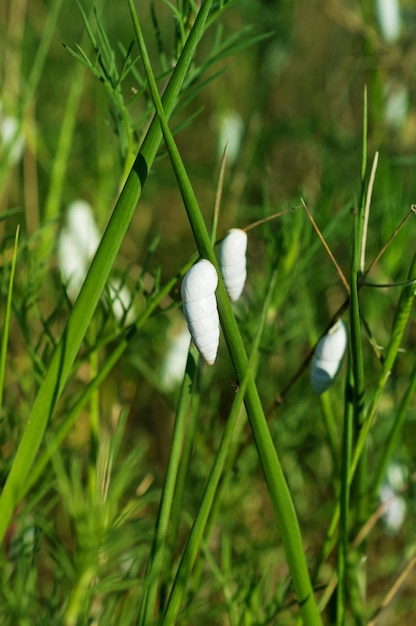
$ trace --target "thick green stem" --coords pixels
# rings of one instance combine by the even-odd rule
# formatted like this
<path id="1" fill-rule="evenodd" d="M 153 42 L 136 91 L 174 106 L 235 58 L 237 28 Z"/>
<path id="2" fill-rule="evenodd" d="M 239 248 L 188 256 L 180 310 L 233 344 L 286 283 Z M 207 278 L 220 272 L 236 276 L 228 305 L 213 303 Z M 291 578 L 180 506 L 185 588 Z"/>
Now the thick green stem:
<path id="1" fill-rule="evenodd" d="M 276 522 L 284 545 L 296 595 L 304 623 L 310 626 L 322 623 L 311 585 L 298 522 L 292 499 L 283 472 L 265 417 L 245 348 L 219 269 L 207 229 L 187 174 L 166 119 L 163 104 L 160 100 L 138 18 L 132 5 L 132 0 L 129 0 L 137 38 L 154 104 L 160 121 L 165 141 L 172 163 L 198 249 L 202 257 L 207 259 L 216 267 L 219 277 L 217 292 L 217 299 L 222 327 L 237 376 L 238 382 L 247 379 L 245 402 L 250 424 L 267 484 L 275 514 Z"/>

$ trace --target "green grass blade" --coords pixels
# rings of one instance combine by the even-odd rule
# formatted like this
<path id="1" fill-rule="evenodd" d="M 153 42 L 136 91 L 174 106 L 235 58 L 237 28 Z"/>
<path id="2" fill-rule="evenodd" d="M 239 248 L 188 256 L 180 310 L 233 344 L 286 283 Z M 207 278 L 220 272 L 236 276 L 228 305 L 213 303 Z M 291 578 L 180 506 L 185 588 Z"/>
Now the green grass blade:
<path id="1" fill-rule="evenodd" d="M 51 4 L 47 13 L 47 18 L 44 29 L 28 80 L 27 92 L 25 94 L 25 105 L 32 101 L 33 95 L 36 90 L 47 58 L 47 54 L 50 46 L 56 33 L 56 24 L 63 0 L 54 0 Z"/>
<path id="2" fill-rule="evenodd" d="M 410 375 L 410 382 L 401 402 L 396 416 L 389 434 L 387 438 L 387 442 L 373 482 L 372 493 L 373 500 L 377 498 L 382 483 L 385 478 L 388 466 L 392 458 L 398 443 L 401 433 L 403 425 L 407 416 L 410 403 L 416 391 L 416 365 Z"/>
<path id="3" fill-rule="evenodd" d="M 2 541 L 11 519 L 18 497 L 22 490 L 40 446 L 46 427 L 59 397 L 62 391 L 95 309 L 103 291 L 113 264 L 133 215 L 161 140 L 161 131 L 158 119 L 154 118 L 133 165 L 109 222 L 78 298 L 56 349 L 45 377 L 33 405 L 32 410 L 0 498 L 0 541 Z M 199 40 L 204 31 L 205 18 L 209 10 L 210 2 L 204 2 L 189 35 L 187 41 L 164 94 L 163 101 L 167 116 L 171 114 Z"/>
<path id="4" fill-rule="evenodd" d="M 350 349 L 352 365 L 353 379 L 354 419 L 355 437 L 358 438 L 364 422 L 364 397 L 365 389 L 363 355 L 362 351 L 361 322 L 358 284 L 360 272 L 361 228 L 361 215 L 362 209 L 360 208 L 359 216 L 355 216 L 354 224 L 353 258 L 352 262 L 350 292 Z M 363 457 L 361 463 L 361 470 L 354 485 L 355 491 L 354 505 L 357 512 L 357 523 L 360 524 L 365 521 L 366 513 L 364 503 L 364 494 L 366 490 L 365 479 L 365 458 Z"/>
<path id="5" fill-rule="evenodd" d="M 379 402 L 388 380 L 399 350 L 405 329 L 408 322 L 415 295 L 415 289 L 413 283 L 403 287 L 399 301 L 389 343 L 387 347 L 378 384 L 371 400 L 370 406 L 367 411 L 364 424 L 355 447 L 350 473 L 350 479 L 354 473 L 365 445 L 368 434 L 372 426 L 377 410 Z M 413 279 L 416 269 L 416 254 L 413 258 L 409 271 L 408 277 Z"/>
<path id="6" fill-rule="evenodd" d="M 94 18 L 97 26 L 98 38 L 100 45 L 101 43 L 100 50 L 101 53 L 99 59 L 103 71 L 113 86 L 117 83 L 118 77 L 118 73 L 115 61 L 115 55 L 104 28 L 99 17 L 98 12 L 96 7 L 93 7 Z"/>
<path id="7" fill-rule="evenodd" d="M 351 362 L 349 362 L 348 373 L 348 378 L 345 393 L 345 403 L 344 420 L 342 452 L 340 502 L 340 520 L 337 571 L 338 576 L 337 597 L 337 626 L 341 626 L 345 623 L 346 601 L 346 596 L 348 581 L 348 555 L 350 522 L 349 524 L 350 504 L 350 486 L 348 481 L 353 439 L 353 406 L 350 393 L 353 377 L 352 373 Z"/>
<path id="8" fill-rule="evenodd" d="M 8 155 L 15 140 L 22 132 L 24 112 L 26 108 L 32 104 L 35 99 L 35 95 L 46 61 L 48 52 L 56 32 L 56 25 L 63 0 L 53 0 L 48 8 L 47 17 L 40 42 L 35 55 L 29 76 L 24 81 L 26 86 L 23 94 L 21 111 L 18 117 L 18 124 L 13 137 L 8 146 L 0 161 L 0 188 L 2 190 L 9 165 Z"/>
<path id="9" fill-rule="evenodd" d="M 365 421 L 356 445 L 351 466 L 350 477 L 354 474 L 359 460 L 365 445 L 366 440 L 376 415 L 379 402 L 388 380 L 402 341 L 404 332 L 407 325 L 415 296 L 415 290 L 414 285 L 407 285 L 403 288 L 400 298 L 389 343 L 387 347 L 377 387 L 374 393 L 369 407 L 366 414 Z M 409 277 L 413 278 L 416 270 L 416 254 L 412 261 L 409 272 Z"/>
<path id="10" fill-rule="evenodd" d="M 6 368 L 7 354 L 8 341 L 10 326 L 12 303 L 13 286 L 15 273 L 20 227 L 18 226 L 16 230 L 13 253 L 11 262 L 10 275 L 7 297 L 6 305 L 4 313 L 4 317 L 0 357 L 0 411 L 3 405 L 3 397 Z"/>
<path id="11" fill-rule="evenodd" d="M 82 17 L 84 25 L 85 31 L 95 52 L 97 53 L 98 52 L 98 48 L 97 41 L 95 37 L 89 22 L 89 19 L 82 6 L 79 0 L 76 0 L 77 5 Z"/>
<path id="12" fill-rule="evenodd" d="M 219 275 L 219 284 L 217 290 L 217 300 L 221 323 L 237 376 L 238 381 L 247 381 L 245 401 L 251 427 L 273 506 L 277 525 L 283 541 L 297 599 L 304 622 L 311 626 L 321 623 L 309 576 L 298 523 L 292 499 L 270 433 L 244 346 L 218 266 L 208 232 L 191 185 L 166 119 L 163 104 L 160 100 L 137 15 L 132 11 L 136 34 L 154 104 L 160 121 L 165 141 L 184 202 L 197 246 L 202 257 L 208 259 L 216 268 Z"/>
<path id="13" fill-rule="evenodd" d="M 155 534 L 145 576 L 137 624 L 141 626 L 152 624 L 154 613 L 160 577 L 164 569 L 164 563 L 168 529 L 172 508 L 174 504 L 173 500 L 180 462 L 181 455 L 187 433 L 187 418 L 191 401 L 196 372 L 196 364 L 195 360 L 196 352 L 193 348 L 188 353 L 185 375 L 181 387 L 168 463 L 165 476 L 156 524 Z"/>
<path id="14" fill-rule="evenodd" d="M 365 88 L 364 98 L 362 157 L 361 186 L 361 195 L 358 213 L 354 214 L 354 224 L 350 288 L 350 350 L 353 378 L 353 387 L 354 441 L 352 445 L 357 441 L 363 426 L 365 414 L 364 406 L 365 398 L 365 384 L 361 329 L 361 319 L 359 293 L 359 281 L 361 277 L 361 260 L 364 256 L 364 233 L 366 196 L 365 187 L 367 156 L 367 93 Z M 348 475 L 343 474 L 343 479 L 347 482 L 341 486 L 344 497 L 341 501 L 340 511 L 342 519 L 341 525 L 343 534 L 347 531 L 344 526 L 350 512 L 344 510 L 347 498 L 354 511 L 354 518 L 356 527 L 361 527 L 368 517 L 367 502 L 367 460 L 365 454 L 360 459 L 357 472 L 351 485 L 348 480 Z M 355 588 L 355 583 L 351 578 L 349 587 L 352 609 L 357 616 L 361 610 L 359 603 L 359 594 L 351 594 L 351 588 Z M 354 555 L 355 561 L 359 562 L 359 555 Z M 364 552 L 365 548 L 362 544 L 359 552 Z M 346 607 L 342 606 L 342 618 Z M 349 494 L 350 486 L 352 491 L 351 498 Z M 341 541 L 346 540 L 346 537 L 340 537 Z M 346 545 L 344 547 L 346 559 Z"/>
<path id="15" fill-rule="evenodd" d="M 175 489 L 168 538 L 167 538 L 170 549 L 166 556 L 164 570 L 162 573 L 162 585 L 161 600 L 159 613 L 164 605 L 164 600 L 162 593 L 166 595 L 167 583 L 171 581 L 172 563 L 174 556 L 173 551 L 173 547 L 177 545 L 179 528 L 183 517 L 183 508 L 184 496 L 190 471 L 190 465 L 195 444 L 195 439 L 200 417 L 200 400 L 201 376 L 203 368 L 202 359 L 194 358 L 197 364 L 196 369 L 196 377 L 194 382 L 192 399 L 187 426 L 187 434 L 184 443 Z"/>
<path id="16" fill-rule="evenodd" d="M 367 149 L 368 127 L 368 107 L 367 88 L 365 85 L 364 89 L 363 108 L 363 127 L 362 131 L 363 135 L 362 140 L 362 160 L 361 175 L 362 189 L 364 189 L 365 179 L 366 175 L 367 161 Z"/>

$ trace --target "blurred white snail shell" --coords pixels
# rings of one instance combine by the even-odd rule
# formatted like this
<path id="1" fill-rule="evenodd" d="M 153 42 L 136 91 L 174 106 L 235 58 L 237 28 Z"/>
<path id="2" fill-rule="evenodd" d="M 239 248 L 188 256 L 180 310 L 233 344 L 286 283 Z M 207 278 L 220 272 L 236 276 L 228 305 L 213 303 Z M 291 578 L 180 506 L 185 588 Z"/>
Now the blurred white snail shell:
<path id="1" fill-rule="evenodd" d="M 240 296 L 243 290 L 247 276 L 246 267 L 247 233 L 240 229 L 232 228 L 219 246 L 218 253 L 219 264 L 227 292 L 232 301 L 236 301 Z"/>
<path id="2" fill-rule="evenodd" d="M 184 314 L 188 325 L 189 331 L 198 350 L 208 364 L 213 364 L 216 358 L 219 341 L 219 318 L 215 293 L 218 283 L 218 277 L 215 267 L 207 259 L 202 259 L 188 271 L 183 280 L 181 290 Z"/>
<path id="3" fill-rule="evenodd" d="M 343 320 L 338 320 L 334 326 L 320 340 L 316 348 L 311 367 L 311 382 L 312 388 L 315 394 L 320 395 L 332 385 L 340 369 L 347 344 L 347 330 Z"/>
<path id="4" fill-rule="evenodd" d="M 58 261 L 61 275 L 69 296 L 72 301 L 76 299 L 87 274 L 90 262 L 98 247 L 100 240 L 100 235 L 96 224 L 92 207 L 82 199 L 72 202 L 67 208 L 66 223 L 59 234 L 58 243 Z"/>

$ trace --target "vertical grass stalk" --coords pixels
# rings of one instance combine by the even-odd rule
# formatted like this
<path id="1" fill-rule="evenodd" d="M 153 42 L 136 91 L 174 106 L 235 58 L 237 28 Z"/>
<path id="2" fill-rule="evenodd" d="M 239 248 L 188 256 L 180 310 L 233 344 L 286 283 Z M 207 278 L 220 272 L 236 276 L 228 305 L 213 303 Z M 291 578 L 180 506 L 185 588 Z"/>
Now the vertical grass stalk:
<path id="1" fill-rule="evenodd" d="M 338 575 L 336 622 L 337 626 L 344 626 L 345 622 L 347 589 L 348 581 L 348 559 L 349 537 L 350 519 L 349 521 L 350 504 L 349 466 L 350 466 L 354 427 L 353 420 L 353 406 L 351 394 L 353 378 L 351 359 L 349 357 L 348 370 L 348 376 L 345 391 L 345 401 L 341 472 L 340 509 L 340 519 L 338 545 L 337 577 Z"/>
<path id="2" fill-rule="evenodd" d="M 3 403 L 4 382 L 5 380 L 8 340 L 10 327 L 13 288 L 16 265 L 20 227 L 17 225 L 15 236 L 13 254 L 11 262 L 9 282 L 6 305 L 4 313 L 3 330 L 2 335 L 0 355 L 0 410 L 2 409 Z"/>
<path id="3" fill-rule="evenodd" d="M 89 485 L 91 501 L 95 505 L 97 498 L 97 466 L 100 432 L 100 420 L 99 391 L 97 387 L 91 392 L 90 399 L 89 417 L 90 435 L 89 466 L 88 470 L 89 476 Z M 97 375 L 99 367 L 98 352 L 93 350 L 89 357 L 89 375 L 90 379 L 94 379 Z M 96 336 L 94 319 L 89 329 L 91 345 L 95 345 Z"/>
<path id="4" fill-rule="evenodd" d="M 186 424 L 191 400 L 196 373 L 195 360 L 195 350 L 191 349 L 188 353 L 185 375 L 181 386 L 170 452 L 160 502 L 156 525 L 154 538 L 146 570 L 137 624 L 143 626 L 154 623 L 156 601 L 160 578 L 164 570 L 164 561 L 166 553 L 168 530 L 172 509 L 174 505 L 174 495 L 178 474 L 181 456 L 187 432 Z"/>
<path id="5" fill-rule="evenodd" d="M 172 580 L 172 563 L 176 555 L 174 555 L 174 548 L 177 544 L 178 534 L 181 520 L 183 519 L 183 510 L 184 496 L 188 478 L 190 474 L 190 467 L 200 415 L 200 393 L 201 371 L 203 368 L 202 359 L 198 356 L 197 363 L 190 410 L 190 414 L 187 425 L 187 434 L 185 439 L 174 493 L 171 520 L 167 540 L 168 548 L 164 564 L 164 570 L 162 573 L 162 579 L 161 600 L 159 608 L 159 613 L 161 615 L 166 604 L 166 599 L 168 592 L 168 585 Z M 194 353 L 198 351 L 193 347 Z"/>
<path id="6" fill-rule="evenodd" d="M 367 145 L 367 93 L 365 89 L 364 96 L 363 134 L 361 185 L 360 203 L 354 216 L 350 293 L 350 349 L 353 379 L 354 442 L 358 440 L 364 420 L 364 396 L 365 388 L 360 319 L 359 284 L 361 277 L 361 260 L 364 256 L 365 239 L 366 203 L 365 185 L 366 181 Z M 351 487 L 354 496 L 351 500 L 354 510 L 354 522 L 357 527 L 361 527 L 362 523 L 366 520 L 367 511 L 366 500 L 366 458 L 364 454 L 360 459 L 359 470 Z M 358 585 L 357 578 L 358 572 L 354 572 L 355 576 L 350 578 L 350 590 Z M 356 615 L 360 613 L 360 607 L 356 606 L 354 610 Z M 359 598 L 359 595 L 350 593 L 350 598 Z"/>

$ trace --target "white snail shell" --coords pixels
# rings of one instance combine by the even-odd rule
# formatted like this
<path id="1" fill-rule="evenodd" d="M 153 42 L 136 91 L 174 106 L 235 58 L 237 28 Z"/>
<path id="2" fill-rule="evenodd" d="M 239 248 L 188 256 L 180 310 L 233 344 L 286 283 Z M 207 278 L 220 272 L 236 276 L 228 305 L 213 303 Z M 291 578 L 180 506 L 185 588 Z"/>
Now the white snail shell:
<path id="1" fill-rule="evenodd" d="M 232 228 L 219 246 L 218 253 L 219 264 L 227 292 L 232 301 L 236 301 L 240 296 L 243 290 L 247 276 L 246 265 L 247 235 L 242 229 Z"/>
<path id="2" fill-rule="evenodd" d="M 320 340 L 316 348 L 311 367 L 311 382 L 312 388 L 315 394 L 320 395 L 332 385 L 340 369 L 347 344 L 347 330 L 343 320 L 338 320 L 334 326 Z"/>
<path id="3" fill-rule="evenodd" d="M 216 358 L 219 341 L 219 318 L 215 293 L 218 283 L 218 277 L 215 267 L 207 259 L 202 259 L 188 271 L 183 280 L 181 290 L 184 314 L 187 321 L 189 331 L 198 350 L 208 364 L 213 364 Z"/>

